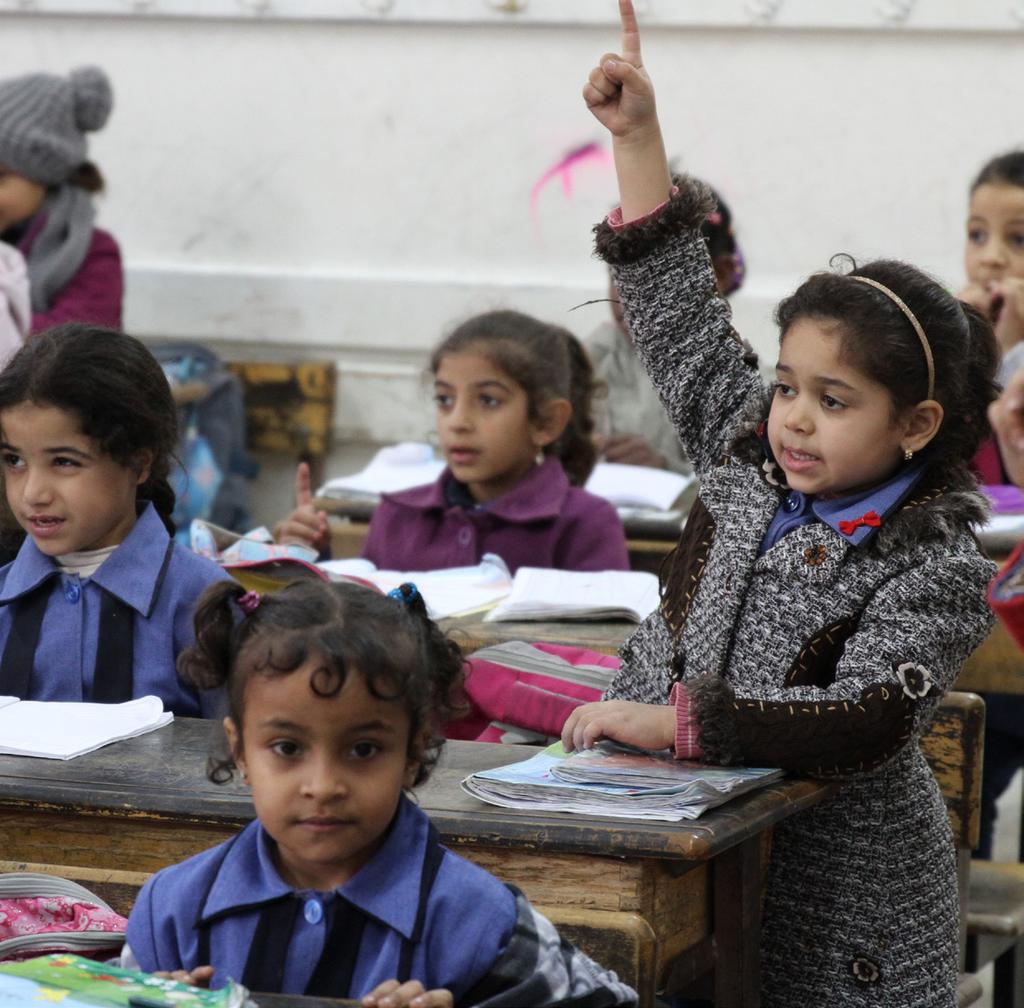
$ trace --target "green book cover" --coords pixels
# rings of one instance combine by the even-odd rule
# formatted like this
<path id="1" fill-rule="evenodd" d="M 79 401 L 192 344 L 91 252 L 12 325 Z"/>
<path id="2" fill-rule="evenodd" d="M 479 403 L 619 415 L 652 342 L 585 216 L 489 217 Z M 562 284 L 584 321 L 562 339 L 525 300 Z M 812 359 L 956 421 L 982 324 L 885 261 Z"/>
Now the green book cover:
<path id="1" fill-rule="evenodd" d="M 206 990 L 140 972 L 123 969 L 82 957 L 68 954 L 53 954 L 28 960 L 0 965 L 0 1008 L 17 1005 L 58 1005 L 63 1008 L 101 1008 L 112 1006 L 119 1008 L 242 1008 L 246 1000 L 245 988 L 232 983 L 217 991 Z"/>

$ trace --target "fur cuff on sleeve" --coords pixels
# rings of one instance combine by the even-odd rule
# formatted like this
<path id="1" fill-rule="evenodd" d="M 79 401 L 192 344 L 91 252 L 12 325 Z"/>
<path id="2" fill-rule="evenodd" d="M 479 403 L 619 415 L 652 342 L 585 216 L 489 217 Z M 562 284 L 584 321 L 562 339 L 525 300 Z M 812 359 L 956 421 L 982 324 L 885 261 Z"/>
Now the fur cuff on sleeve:
<path id="1" fill-rule="evenodd" d="M 638 261 L 684 228 L 699 227 L 707 215 L 715 209 L 716 205 L 710 190 L 703 182 L 687 177 L 674 179 L 679 191 L 658 214 L 629 224 L 616 233 L 605 220 L 595 227 L 596 254 L 614 266 Z"/>
<path id="2" fill-rule="evenodd" d="M 690 698 L 690 710 L 699 726 L 699 738 L 704 757 L 709 763 L 723 765 L 742 763 L 743 756 L 733 716 L 734 694 L 724 680 L 715 676 L 704 676 L 687 681 L 683 684 Z"/>

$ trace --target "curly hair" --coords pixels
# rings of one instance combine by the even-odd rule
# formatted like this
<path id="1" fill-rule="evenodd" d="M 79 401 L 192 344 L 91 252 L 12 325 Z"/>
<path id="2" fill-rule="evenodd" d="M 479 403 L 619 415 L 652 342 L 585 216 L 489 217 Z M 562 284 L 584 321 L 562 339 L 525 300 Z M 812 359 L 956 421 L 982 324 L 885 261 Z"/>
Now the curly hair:
<path id="1" fill-rule="evenodd" d="M 313 697 L 333 698 L 341 691 L 350 674 L 358 674 L 376 699 L 401 701 L 410 716 L 408 756 L 420 765 L 414 784 L 425 782 L 444 745 L 443 724 L 462 712 L 464 671 L 461 651 L 428 616 L 422 597 L 412 585 L 402 585 L 403 601 L 354 583 L 305 580 L 291 583 L 274 594 L 264 596 L 238 620 L 244 587 L 228 580 L 211 586 L 201 595 L 195 615 L 196 644 L 182 651 L 177 664 L 181 677 L 203 689 L 225 688 L 229 714 L 241 736 L 246 688 L 255 677 L 275 678 L 292 674 L 314 654 L 325 661 L 309 675 L 309 688 Z M 207 775 L 216 783 L 229 781 L 235 768 L 234 754 L 224 749 L 211 757 Z"/>

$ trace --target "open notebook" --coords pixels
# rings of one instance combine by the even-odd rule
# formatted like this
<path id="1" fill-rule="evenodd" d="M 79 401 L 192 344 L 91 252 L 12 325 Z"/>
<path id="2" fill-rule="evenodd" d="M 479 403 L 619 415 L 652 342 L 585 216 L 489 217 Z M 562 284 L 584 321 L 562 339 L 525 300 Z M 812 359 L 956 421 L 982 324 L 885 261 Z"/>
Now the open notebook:
<path id="1" fill-rule="evenodd" d="M 657 576 L 643 571 L 570 571 L 542 568 L 521 567 L 516 572 L 510 594 L 484 617 L 488 621 L 543 620 L 594 620 L 625 619 L 640 622 L 657 607 L 659 599 Z"/>
<path id="2" fill-rule="evenodd" d="M 144 734 L 172 721 L 173 713 L 164 711 L 161 699 L 152 695 L 119 704 L 67 702 L 22 701 L 15 697 L 1 696 L 0 701 L 0 754 L 68 760 L 92 751 L 112 742 Z"/>

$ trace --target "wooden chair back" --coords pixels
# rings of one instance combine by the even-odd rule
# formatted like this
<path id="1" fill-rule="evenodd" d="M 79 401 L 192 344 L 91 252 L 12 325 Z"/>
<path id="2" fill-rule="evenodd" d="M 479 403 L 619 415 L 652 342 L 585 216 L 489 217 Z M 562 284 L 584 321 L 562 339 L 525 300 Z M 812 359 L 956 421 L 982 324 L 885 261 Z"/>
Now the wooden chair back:
<path id="1" fill-rule="evenodd" d="M 922 749 L 937 780 L 945 802 L 951 826 L 958 848 L 972 849 L 977 845 L 980 825 L 980 803 L 985 711 L 984 701 L 978 694 L 954 691 L 947 694 L 940 703 L 932 722 L 921 741 Z"/>

